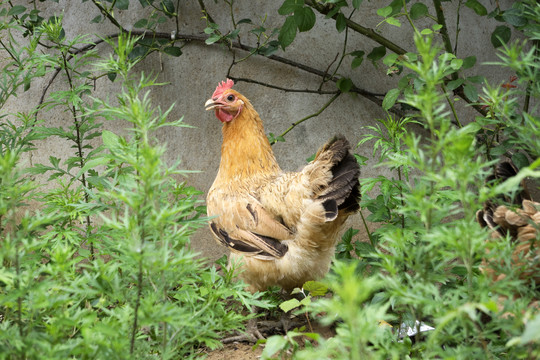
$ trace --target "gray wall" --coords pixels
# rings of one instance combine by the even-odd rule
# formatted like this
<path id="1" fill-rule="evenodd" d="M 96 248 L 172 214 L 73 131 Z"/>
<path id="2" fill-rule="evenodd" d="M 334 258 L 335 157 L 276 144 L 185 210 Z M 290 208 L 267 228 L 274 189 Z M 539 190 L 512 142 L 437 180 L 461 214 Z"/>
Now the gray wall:
<path id="1" fill-rule="evenodd" d="M 138 66 L 137 71 L 158 73 L 158 80 L 170 83 L 152 90 L 152 104 L 166 108 L 176 102 L 172 118 L 184 116 L 185 122 L 195 127 L 162 131 L 158 137 L 168 145 L 167 162 L 171 163 L 180 158 L 182 168 L 201 172 L 189 176 L 188 182 L 206 193 L 211 185 L 219 164 L 221 138 L 220 123 L 211 112 L 204 112 L 204 103 L 210 97 L 218 82 L 224 79 L 232 59 L 231 53 L 221 45 L 208 46 L 200 42 L 190 42 L 183 49 L 183 55 L 177 58 L 153 53 Z M 355 145 L 366 131 L 363 127 L 376 124 L 375 120 L 386 115 L 380 107 L 360 96 L 344 94 L 320 115 L 301 124 L 290 133 L 286 142 L 275 144 L 274 150 L 283 170 L 297 170 L 332 134 L 343 133 Z M 239 83 L 234 87 L 249 98 L 265 122 L 266 131 L 280 134 L 294 122 L 318 110 L 331 96 L 280 91 L 249 83 Z M 310 32 L 298 34 L 296 41 L 280 55 L 324 71 L 342 49 L 343 33 L 339 34 L 335 31 L 334 22 L 318 14 L 316 26 Z M 296 68 L 259 57 L 253 57 L 233 67 L 232 75 L 251 79 L 287 88 L 317 89 L 321 78 Z M 99 24 L 90 24 L 90 20 L 100 13 L 90 1 L 65 0 L 55 4 L 49 1 L 36 4 L 51 14 L 63 11 L 65 31 L 68 37 L 85 34 L 107 35 L 118 31 L 106 20 Z M 458 56 L 476 55 L 479 63 L 497 59 L 489 38 L 498 22 L 483 17 L 479 28 L 479 19 L 470 8 L 462 7 L 461 11 Z M 382 63 L 377 68 L 366 60 L 359 68 L 351 70 L 349 58 L 339 72 L 351 78 L 357 86 L 375 93 L 383 93 L 396 86 L 397 79 L 385 76 L 386 68 Z M 263 13 L 268 15 L 267 26 L 279 26 L 285 19 L 276 13 L 282 1 L 252 1 L 240 0 L 235 2 L 234 13 L 237 20 L 248 17 L 254 20 Z M 198 1 L 182 1 L 179 19 L 180 33 L 202 35 L 205 25 Z M 32 83 L 31 90 L 12 100 L 4 110 L 9 111 L 24 111 L 36 106 L 49 78 Z M 27 158 L 32 163 L 48 163 L 48 155 L 64 157 L 73 151 L 70 144 L 51 139 L 39 145 L 40 149 Z M 200 230 L 192 240 L 193 248 L 212 258 L 218 258 L 225 250 L 217 245 L 206 228 Z M 413 50 L 411 29 L 403 20 L 401 30 L 384 23 L 378 30 L 403 48 Z M 364 1 L 361 11 L 357 11 L 352 19 L 368 27 L 375 27 L 382 19 L 375 14 L 382 1 Z M 207 1 L 208 10 L 225 31 L 232 27 L 227 6 L 221 2 Z M 142 9 L 137 1 L 132 1 L 129 11 L 115 11 L 119 21 L 128 27 L 146 14 L 149 9 Z M 350 31 L 347 51 L 364 50 L 367 54 L 377 44 L 365 37 Z M 68 113 L 53 110 L 41 113 L 41 117 L 51 126 L 69 126 L 71 121 Z M 508 78 L 509 74 L 497 72 L 494 67 L 482 65 L 474 68 L 472 75 L 484 75 L 492 82 L 499 82 Z M 103 78 L 96 82 L 96 96 L 113 98 L 120 85 Z M 447 15 L 451 39 L 455 39 L 457 2 L 442 2 Z M 372 177 L 381 174 L 391 176 L 382 169 L 373 167 L 374 161 L 370 160 L 368 166 L 362 169 L 362 177 Z M 471 119 L 478 114 L 460 105 L 461 120 Z M 372 158 L 372 144 L 368 143 L 356 150 L 359 154 Z M 361 229 L 360 238 L 366 239 L 358 214 L 349 223 Z M 107 123 L 106 127 L 118 133 L 123 131 L 121 123 Z M 168 32 L 174 29 L 174 22 L 170 21 L 160 26 L 159 31 Z M 254 45 L 255 38 L 242 32 L 242 43 Z M 65 84 L 59 79 L 54 82 L 50 91 L 61 89 Z M 504 10 L 511 6 L 512 1 L 504 0 L 498 2 Z M 432 20 L 426 19 L 418 23 L 419 27 L 433 25 Z M 491 1 L 480 0 L 490 11 L 494 6 Z M 110 49 L 106 45 L 99 45 L 102 55 Z M 333 82 L 323 88 L 334 91 Z M 245 52 L 237 51 L 237 57 L 245 56 Z M 25 0 L 19 4 L 29 5 Z"/>

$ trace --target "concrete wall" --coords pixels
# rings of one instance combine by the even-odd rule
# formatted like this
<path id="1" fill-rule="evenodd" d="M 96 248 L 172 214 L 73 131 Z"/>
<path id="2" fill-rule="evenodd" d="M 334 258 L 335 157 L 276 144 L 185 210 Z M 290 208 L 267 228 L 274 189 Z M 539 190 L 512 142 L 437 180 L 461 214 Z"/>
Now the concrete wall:
<path id="1" fill-rule="evenodd" d="M 188 182 L 203 191 L 208 190 L 217 171 L 220 158 L 221 125 L 211 112 L 204 112 L 204 103 L 211 95 L 218 82 L 224 79 L 232 60 L 231 52 L 220 45 L 208 46 L 200 42 L 190 42 L 183 49 L 183 55 L 178 58 L 153 53 L 138 66 L 137 71 L 158 73 L 158 80 L 170 84 L 153 90 L 151 96 L 153 104 L 166 108 L 176 102 L 172 118 L 184 116 L 185 122 L 196 127 L 162 131 L 158 136 L 168 146 L 167 161 L 171 163 L 180 158 L 182 168 L 201 172 L 189 176 Z M 285 143 L 276 143 L 274 150 L 283 170 L 297 170 L 328 138 L 337 133 L 344 133 L 355 145 L 366 131 L 363 127 L 376 124 L 375 119 L 384 117 L 385 113 L 380 107 L 360 96 L 347 94 L 342 96 L 320 115 L 301 124 L 288 135 Z M 265 122 L 266 131 L 280 134 L 294 122 L 318 110 L 331 96 L 280 91 L 249 83 L 239 83 L 234 87 L 250 99 Z M 345 33 L 336 33 L 334 22 L 318 14 L 315 28 L 308 32 L 299 34 L 296 40 L 282 56 L 324 71 L 342 49 L 342 43 Z M 233 67 L 232 75 L 251 79 L 287 88 L 304 89 L 317 89 L 321 78 L 296 68 L 259 57 L 253 57 Z M 106 20 L 98 24 L 89 23 L 100 12 L 90 1 L 62 0 L 57 4 L 50 1 L 35 3 L 49 14 L 63 12 L 67 37 L 92 33 L 91 39 L 118 31 Z M 498 24 L 494 19 L 478 18 L 470 8 L 462 7 L 460 17 L 460 34 L 458 57 L 476 55 L 479 63 L 497 59 L 489 39 L 492 31 Z M 384 64 L 376 67 L 366 60 L 359 68 L 351 70 L 349 58 L 338 73 L 351 77 L 357 86 L 375 93 L 384 93 L 389 89 L 395 87 L 398 79 L 386 76 Z M 234 3 L 233 11 L 237 20 L 248 17 L 254 20 L 267 13 L 267 27 L 282 25 L 284 18 L 276 13 L 282 1 L 255 1 L 239 0 Z M 198 1 L 181 1 L 179 15 L 180 33 L 202 35 L 205 25 Z M 32 83 L 31 90 L 12 100 L 3 111 L 24 111 L 36 106 L 49 78 Z M 70 144 L 51 139 L 40 144 L 40 149 L 32 154 L 28 161 L 34 163 L 48 163 L 48 156 L 65 157 L 73 151 Z M 400 30 L 385 23 L 377 29 L 405 49 L 414 50 L 409 24 L 404 21 Z M 193 248 L 212 258 L 218 258 L 225 250 L 217 246 L 206 228 L 200 230 L 192 240 Z M 352 19 L 365 26 L 374 28 L 382 19 L 375 14 L 382 1 L 365 1 Z M 224 32 L 232 28 L 227 4 L 206 0 L 208 10 Z M 127 28 L 148 13 L 149 9 L 142 9 L 138 1 L 132 1 L 129 11 L 116 11 L 115 15 Z M 349 35 L 348 51 L 363 50 L 367 53 L 378 43 L 351 31 Z M 68 113 L 54 110 L 40 113 L 49 126 L 69 126 L 71 121 Z M 474 75 L 484 75 L 492 82 L 501 82 L 510 76 L 492 67 L 482 65 L 474 68 Z M 120 85 L 103 78 L 96 82 L 96 97 L 113 97 Z M 443 2 L 452 41 L 455 37 L 457 5 L 457 1 Z M 372 177 L 381 174 L 385 170 L 373 167 L 374 161 L 370 160 L 368 166 L 362 169 L 362 177 Z M 461 119 L 472 119 L 477 113 L 460 105 Z M 356 151 L 360 154 L 372 158 L 372 144 L 367 143 Z M 174 20 L 160 25 L 159 31 L 168 32 L 175 28 Z M 349 222 L 361 229 L 361 238 L 366 237 L 358 215 Z M 254 37 L 242 32 L 242 43 L 255 45 Z M 121 123 L 109 123 L 105 126 L 119 133 L 123 132 Z M 51 90 L 61 89 L 66 85 L 60 78 L 53 83 Z M 503 9 L 511 7 L 512 1 L 502 0 L 498 2 Z M 433 25 L 433 21 L 427 18 L 418 23 L 420 27 Z M 480 0 L 490 11 L 494 6 L 493 2 Z M 108 46 L 101 45 L 97 48 L 104 55 L 109 50 Z M 334 85 L 330 82 L 323 89 L 334 90 Z M 237 57 L 246 56 L 245 52 L 237 51 Z M 18 1 L 25 6 L 28 1 Z"/>

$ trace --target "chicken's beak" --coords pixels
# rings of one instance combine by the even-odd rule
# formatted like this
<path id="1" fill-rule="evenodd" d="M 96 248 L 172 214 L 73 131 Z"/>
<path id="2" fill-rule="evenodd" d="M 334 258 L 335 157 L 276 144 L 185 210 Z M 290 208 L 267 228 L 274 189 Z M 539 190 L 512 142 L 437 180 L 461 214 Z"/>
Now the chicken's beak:
<path id="1" fill-rule="evenodd" d="M 218 102 L 213 100 L 214 99 L 210 99 L 206 101 L 205 106 L 205 110 L 211 110 L 221 105 L 223 105 Z"/>

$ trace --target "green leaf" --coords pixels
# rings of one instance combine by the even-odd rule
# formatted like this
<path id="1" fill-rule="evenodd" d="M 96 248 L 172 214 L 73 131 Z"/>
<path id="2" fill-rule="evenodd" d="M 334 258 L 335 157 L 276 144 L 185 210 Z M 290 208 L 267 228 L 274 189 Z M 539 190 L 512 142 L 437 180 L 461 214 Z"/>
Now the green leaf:
<path id="1" fill-rule="evenodd" d="M 410 8 L 409 13 L 412 19 L 415 20 L 419 19 L 427 15 L 428 13 L 428 9 L 426 5 L 422 3 L 416 3 Z"/>
<path id="2" fill-rule="evenodd" d="M 109 72 L 107 75 L 108 79 L 112 82 L 114 82 L 117 76 L 117 73 L 115 72 Z"/>
<path id="3" fill-rule="evenodd" d="M 59 165 L 60 159 L 53 156 L 49 156 L 49 160 L 53 167 L 57 168 Z"/>
<path id="4" fill-rule="evenodd" d="M 205 43 L 208 45 L 210 45 L 220 40 L 221 38 L 220 36 L 216 34 L 213 34 L 205 40 Z"/>
<path id="5" fill-rule="evenodd" d="M 526 155 L 520 152 L 518 152 L 512 155 L 512 161 L 516 166 L 519 169 L 521 169 L 529 166 L 529 161 Z"/>
<path id="6" fill-rule="evenodd" d="M 337 31 L 341 33 L 341 32 L 345 30 L 346 26 L 346 19 L 344 14 L 340 12 L 337 16 L 336 21 L 336 27 Z"/>
<path id="7" fill-rule="evenodd" d="M 300 304 L 304 306 L 308 306 L 312 303 L 311 302 L 312 297 L 308 295 L 309 296 L 307 296 L 300 301 Z"/>
<path id="8" fill-rule="evenodd" d="M 104 146 L 112 152 L 116 150 L 121 148 L 120 137 L 115 134 L 112 132 L 107 130 L 103 130 L 102 135 L 102 139 Z"/>
<path id="9" fill-rule="evenodd" d="M 475 56 L 470 56 L 464 59 L 463 58 L 463 63 L 462 68 L 464 69 L 468 69 L 472 67 L 476 64 L 476 60 L 477 60 Z"/>
<path id="10" fill-rule="evenodd" d="M 9 9 L 9 10 L 7 14 L 9 16 L 16 16 L 26 11 L 26 7 L 25 7 L 21 5 L 16 5 Z"/>
<path id="11" fill-rule="evenodd" d="M 357 56 L 353 59 L 351 64 L 351 68 L 354 69 L 358 67 L 362 64 L 363 60 L 363 55 L 361 56 Z"/>
<path id="12" fill-rule="evenodd" d="M 458 78 L 458 79 L 450 81 L 446 84 L 446 86 L 447 90 L 452 91 L 459 87 L 460 86 L 464 83 L 464 79 L 460 78 Z"/>
<path id="13" fill-rule="evenodd" d="M 391 66 L 395 63 L 399 56 L 399 55 L 395 53 L 391 53 L 383 59 L 383 64 L 388 65 L 386 66 Z"/>
<path id="14" fill-rule="evenodd" d="M 367 56 L 367 58 L 371 60 L 373 62 L 375 62 L 383 57 L 386 53 L 386 47 L 384 46 L 380 46 L 372 49 L 372 50 Z"/>
<path id="15" fill-rule="evenodd" d="M 477 1 L 479 0 L 467 0 L 465 4 L 465 6 L 466 6 L 472 9 L 477 15 L 484 16 L 488 14 L 487 10 L 482 4 Z"/>
<path id="16" fill-rule="evenodd" d="M 148 24 L 148 20 L 144 18 L 136 22 L 133 26 L 136 28 L 145 28 Z"/>
<path id="17" fill-rule="evenodd" d="M 463 61 L 464 60 L 455 58 L 451 60 L 450 64 L 451 68 L 457 71 L 458 70 L 462 67 L 463 63 Z"/>
<path id="18" fill-rule="evenodd" d="M 340 78 L 337 82 L 337 84 L 336 84 L 338 88 L 341 92 L 345 93 L 349 92 L 353 85 L 353 82 L 348 78 Z"/>
<path id="19" fill-rule="evenodd" d="M 167 54 L 176 57 L 180 57 L 178 56 L 182 55 L 182 51 L 180 47 L 172 46 L 162 49 Z"/>
<path id="20" fill-rule="evenodd" d="M 144 57 L 148 52 L 149 49 L 147 47 L 143 46 L 137 46 L 133 48 L 133 49 L 129 54 L 128 56 L 131 60 Z"/>
<path id="21" fill-rule="evenodd" d="M 477 76 L 473 76 L 467 77 L 467 81 L 479 84 L 483 83 L 485 80 L 484 76 L 478 75 Z"/>
<path id="22" fill-rule="evenodd" d="M 238 25 L 246 23 L 247 24 L 252 24 L 252 20 L 248 18 L 246 18 L 239 20 L 237 23 Z"/>
<path id="23" fill-rule="evenodd" d="M 526 26 L 528 22 L 527 18 L 523 17 L 522 14 L 523 14 L 521 9 L 516 8 L 512 8 L 510 9 L 505 11 L 502 16 L 504 20 L 505 21 L 509 24 L 515 27 L 521 27 Z"/>
<path id="24" fill-rule="evenodd" d="M 78 177 L 92 169 L 102 165 L 106 165 L 109 161 L 109 157 L 102 156 L 86 161 L 86 162 L 83 167 L 79 170 Z"/>
<path id="25" fill-rule="evenodd" d="M 383 100 L 382 106 L 384 110 L 389 110 L 395 103 L 400 94 L 400 90 L 396 88 L 395 88 L 388 91 Z"/>
<path id="26" fill-rule="evenodd" d="M 459 276 L 466 276 L 468 272 L 466 267 L 464 266 L 456 266 L 451 269 L 451 273 L 452 273 Z"/>
<path id="27" fill-rule="evenodd" d="M 366 242 L 357 241 L 356 243 L 355 241 L 355 254 L 359 257 L 365 257 L 373 254 L 375 250 L 375 249 L 370 243 Z"/>
<path id="28" fill-rule="evenodd" d="M 102 17 L 103 16 L 99 15 L 95 17 L 91 20 L 91 23 L 98 23 L 102 21 Z"/>
<path id="29" fill-rule="evenodd" d="M 342 242 L 349 243 L 350 243 L 352 239 L 359 231 L 358 229 L 355 229 L 351 227 L 346 230 L 346 231 L 342 236 Z"/>
<path id="30" fill-rule="evenodd" d="M 290 14 L 294 12 L 299 8 L 303 7 L 305 1 L 301 0 L 285 0 L 281 6 L 278 10 L 279 15 L 286 15 Z"/>
<path id="31" fill-rule="evenodd" d="M 389 24 L 397 27 L 401 27 L 401 21 L 400 23 L 399 19 L 392 17 L 387 17 L 385 21 Z"/>
<path id="32" fill-rule="evenodd" d="M 308 31 L 314 27 L 316 21 L 316 17 L 314 11 L 309 7 L 301 7 L 294 11 L 294 18 L 299 31 L 302 32 Z"/>
<path id="33" fill-rule="evenodd" d="M 363 0 L 353 0 L 352 3 L 352 4 L 355 9 L 359 9 L 361 4 Z"/>
<path id="34" fill-rule="evenodd" d="M 287 312 L 300 306 L 301 305 L 300 301 L 295 298 L 293 298 L 291 299 L 283 302 L 278 306 L 285 312 Z"/>
<path id="35" fill-rule="evenodd" d="M 261 357 L 264 359 L 269 359 L 273 357 L 276 353 L 282 350 L 286 347 L 287 343 L 287 339 L 283 336 L 279 335 L 275 335 L 270 337 L 266 340 L 265 346 L 262 352 Z"/>
<path id="36" fill-rule="evenodd" d="M 172 0 L 161 0 L 161 7 L 169 18 L 170 17 L 175 13 L 175 8 L 174 4 Z"/>
<path id="37" fill-rule="evenodd" d="M 119 9 L 120 10 L 128 10 L 129 6 L 129 0 L 117 0 L 115 3 L 115 8 Z"/>
<path id="38" fill-rule="evenodd" d="M 91 257 L 90 256 L 91 254 L 89 250 L 84 248 L 80 247 L 78 250 L 79 255 L 85 258 Z"/>
<path id="39" fill-rule="evenodd" d="M 288 46 L 293 42 L 296 36 L 297 26 L 293 16 L 288 16 L 285 21 L 279 32 L 278 39 L 281 46 L 284 50 Z"/>
<path id="40" fill-rule="evenodd" d="M 380 8 L 377 10 L 377 14 L 382 17 L 386 17 L 390 15 L 392 12 L 392 6 L 385 6 L 387 7 Z"/>
<path id="41" fill-rule="evenodd" d="M 464 92 L 466 96 L 470 101 L 475 102 L 478 100 L 478 93 L 476 89 L 473 85 L 469 84 L 465 84 L 464 87 Z"/>
<path id="42" fill-rule="evenodd" d="M 311 296 L 323 296 L 327 293 L 328 289 L 327 286 L 320 282 L 316 281 L 306 281 L 308 282 L 304 283 L 303 288 L 308 291 L 309 291 Z"/>
<path id="43" fill-rule="evenodd" d="M 540 342 L 540 314 L 537 314 L 532 320 L 528 321 L 525 327 L 525 329 L 521 337 L 521 342 L 523 343 L 536 342 L 536 343 Z"/>
<path id="44" fill-rule="evenodd" d="M 502 45 L 501 40 L 505 43 L 508 43 L 511 37 L 511 32 L 510 28 L 504 25 L 501 25 L 496 27 L 496 28 L 491 35 L 491 41 L 492 45 L 496 48 L 500 47 Z"/>

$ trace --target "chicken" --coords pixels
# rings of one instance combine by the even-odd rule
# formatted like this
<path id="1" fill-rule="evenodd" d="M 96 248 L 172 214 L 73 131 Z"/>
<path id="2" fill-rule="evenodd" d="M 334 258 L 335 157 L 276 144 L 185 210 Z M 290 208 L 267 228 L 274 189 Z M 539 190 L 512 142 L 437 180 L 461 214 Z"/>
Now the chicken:
<path id="1" fill-rule="evenodd" d="M 319 149 L 314 159 L 299 172 L 283 172 L 277 162 L 265 133 L 262 121 L 248 99 L 233 89 L 233 81 L 228 79 L 218 85 L 211 98 L 205 104 L 206 110 L 214 110 L 216 116 L 222 123 L 223 138 L 219 170 L 207 197 L 207 212 L 211 219 L 210 228 L 217 241 L 230 249 L 230 264 L 238 264 L 241 270 L 240 275 L 252 291 L 260 291 L 276 285 L 287 291 L 301 286 L 307 281 L 323 277 L 327 272 L 333 257 L 338 234 L 348 216 L 359 209 L 359 166 L 350 150 L 350 143 L 342 136 L 336 136 Z"/>
<path id="2" fill-rule="evenodd" d="M 540 253 L 538 241 L 538 226 L 540 222 L 540 204 L 532 201 L 525 182 L 522 181 L 520 191 L 515 194 L 514 198 L 507 196 L 501 196 L 499 200 L 516 205 L 521 205 L 523 208 L 510 208 L 504 205 L 497 206 L 491 201 L 487 202 L 482 210 L 478 211 L 476 215 L 478 223 L 483 227 L 488 227 L 491 231 L 490 241 L 500 241 L 508 236 L 515 246 L 511 259 L 513 265 L 521 268 L 520 279 L 531 279 L 536 285 L 540 285 Z M 488 184 L 495 184 L 500 181 L 504 181 L 518 174 L 518 170 L 511 161 L 502 161 L 495 166 L 493 175 L 487 178 Z M 504 279 L 507 275 L 498 273 L 495 266 L 484 259 L 482 270 L 495 281 Z"/>

